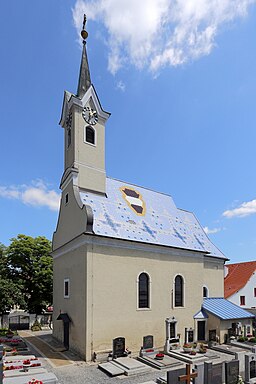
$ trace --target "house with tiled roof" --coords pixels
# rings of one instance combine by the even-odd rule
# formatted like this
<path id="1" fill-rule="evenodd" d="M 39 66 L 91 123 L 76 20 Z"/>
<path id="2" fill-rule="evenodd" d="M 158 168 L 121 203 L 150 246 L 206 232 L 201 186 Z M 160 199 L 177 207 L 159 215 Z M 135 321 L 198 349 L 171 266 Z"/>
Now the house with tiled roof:
<path id="1" fill-rule="evenodd" d="M 231 307 L 225 320 L 219 317 L 220 311 L 215 305 L 223 307 L 223 302 L 215 302 L 205 308 L 201 306 L 206 298 L 224 298 L 224 265 L 228 258 L 210 241 L 193 212 L 177 208 L 171 196 L 106 176 L 105 165 L 105 126 L 110 114 L 103 109 L 91 80 L 86 51 L 87 32 L 82 29 L 83 47 L 77 94 L 65 92 L 60 123 L 64 131 L 64 170 L 60 186 L 62 194 L 58 222 L 53 237 L 53 335 L 68 348 L 75 350 L 87 361 L 100 356 L 107 358 L 116 340 L 124 340 L 127 347 L 134 353 L 138 353 L 147 335 L 156 347 L 168 350 L 172 342 L 208 341 L 214 333 L 223 342 L 223 327 L 220 321 L 225 321 L 225 329 L 232 327 L 232 319 L 237 318 L 237 310 Z M 243 314 L 241 321 L 247 324 L 251 314 Z M 163 165 L 169 173 L 169 164 Z M 218 320 L 212 321 L 213 315 Z"/>
<path id="2" fill-rule="evenodd" d="M 256 261 L 250 261 L 238 263 L 226 264 L 225 268 L 224 289 L 224 297 L 235 304 L 243 308 L 250 309 L 256 309 Z"/>

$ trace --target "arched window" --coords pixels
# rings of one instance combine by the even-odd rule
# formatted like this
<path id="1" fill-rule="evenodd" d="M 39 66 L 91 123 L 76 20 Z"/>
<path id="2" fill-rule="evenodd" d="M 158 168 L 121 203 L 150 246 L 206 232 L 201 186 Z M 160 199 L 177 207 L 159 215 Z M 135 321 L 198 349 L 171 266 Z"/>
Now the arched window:
<path id="1" fill-rule="evenodd" d="M 207 298 L 208 296 L 208 288 L 204 286 L 203 289 L 203 298 Z"/>
<path id="2" fill-rule="evenodd" d="M 175 278 L 175 285 L 174 289 L 175 293 L 174 296 L 174 301 L 175 307 L 181 307 L 185 304 L 183 304 L 184 284 L 182 276 L 178 275 Z"/>
<path id="3" fill-rule="evenodd" d="M 142 273 L 139 275 L 138 284 L 138 307 L 141 308 L 149 308 L 149 277 L 146 273 Z"/>
<path id="4" fill-rule="evenodd" d="M 87 126 L 86 128 L 85 137 L 85 141 L 88 143 L 95 145 L 95 131 L 91 126 Z"/>

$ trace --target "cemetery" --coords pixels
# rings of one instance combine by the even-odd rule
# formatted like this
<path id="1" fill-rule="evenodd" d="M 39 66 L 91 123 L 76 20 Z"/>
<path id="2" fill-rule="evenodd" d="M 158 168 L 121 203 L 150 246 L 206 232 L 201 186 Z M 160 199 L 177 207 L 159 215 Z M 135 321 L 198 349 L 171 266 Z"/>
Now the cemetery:
<path id="1" fill-rule="evenodd" d="M 99 363 L 98 367 L 110 377 L 121 376 L 141 375 L 155 370 L 159 370 L 160 374 L 156 381 L 145 382 L 144 384 L 154 383 L 165 384 L 177 384 L 181 382 L 199 384 L 235 384 L 240 383 L 251 384 L 256 383 L 256 347 L 247 345 L 231 340 L 229 344 L 195 343 L 188 343 L 184 346 L 176 345 L 175 348 L 168 352 L 159 350 L 155 348 L 153 335 L 145 335 L 142 340 L 142 345 L 139 356 L 135 356 L 126 349 L 124 337 L 119 337 L 113 340 L 113 349 L 108 357 L 108 361 Z"/>
<path id="2" fill-rule="evenodd" d="M 10 330 L 2 331 L 2 335 L 0 338 L 0 384 L 34 384 L 32 383 L 41 384 L 54 384 L 58 383 L 56 375 L 51 372 L 48 372 L 44 367 L 40 359 L 31 353 L 29 346 L 26 343 L 17 333 Z"/>

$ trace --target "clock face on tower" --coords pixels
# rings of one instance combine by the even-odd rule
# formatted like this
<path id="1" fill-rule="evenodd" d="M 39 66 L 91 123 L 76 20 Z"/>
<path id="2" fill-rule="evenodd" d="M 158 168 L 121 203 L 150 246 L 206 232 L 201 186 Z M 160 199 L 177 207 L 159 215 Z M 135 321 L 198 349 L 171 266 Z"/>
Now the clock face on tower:
<path id="1" fill-rule="evenodd" d="M 83 108 L 82 115 L 83 117 L 86 122 L 91 125 L 95 125 L 98 121 L 98 116 L 96 110 L 92 109 L 90 106 L 86 106 Z"/>

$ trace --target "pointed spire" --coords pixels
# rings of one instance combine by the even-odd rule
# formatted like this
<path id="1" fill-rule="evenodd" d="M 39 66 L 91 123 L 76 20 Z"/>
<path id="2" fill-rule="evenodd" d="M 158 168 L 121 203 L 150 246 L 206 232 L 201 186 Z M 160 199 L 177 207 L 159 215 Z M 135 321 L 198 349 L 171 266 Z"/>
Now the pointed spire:
<path id="1" fill-rule="evenodd" d="M 81 32 L 81 35 L 83 39 L 83 49 L 81 61 L 79 79 L 78 83 L 77 96 L 80 98 L 82 98 L 90 86 L 91 84 L 90 74 L 87 56 L 86 47 L 86 40 L 88 36 L 88 34 L 86 30 L 85 29 L 86 19 L 86 15 L 84 15 L 83 28 Z"/>

